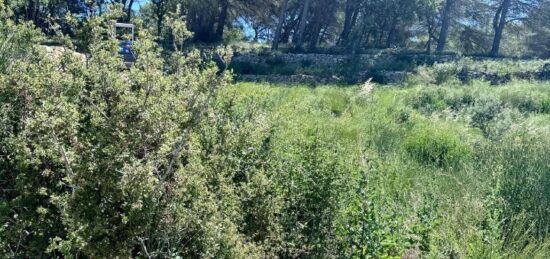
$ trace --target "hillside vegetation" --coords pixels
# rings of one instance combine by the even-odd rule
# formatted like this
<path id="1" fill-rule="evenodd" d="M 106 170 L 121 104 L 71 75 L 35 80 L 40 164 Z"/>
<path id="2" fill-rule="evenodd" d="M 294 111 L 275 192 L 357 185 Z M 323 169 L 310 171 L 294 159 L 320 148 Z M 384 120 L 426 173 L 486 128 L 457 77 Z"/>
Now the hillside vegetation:
<path id="1" fill-rule="evenodd" d="M 39 44 L 46 37 L 29 22 L 15 22 L 10 10 L 0 3 L 0 257 L 5 258 L 546 258 L 550 257 L 550 82 L 511 78 L 497 85 L 481 80 L 460 81 L 453 75 L 459 64 L 424 67 L 402 84 L 391 87 L 369 83 L 350 87 L 232 83 L 230 71 L 221 71 L 197 50 L 176 48 L 168 54 L 158 47 L 149 30 L 142 30 L 133 47 L 138 59 L 129 69 L 118 54 L 119 42 L 111 37 L 115 12 L 80 20 L 75 35 L 86 35 L 89 58 L 85 62 L 68 51 L 52 59 Z M 174 41 L 182 42 L 190 36 L 182 21 L 170 20 Z M 515 71 L 522 68 L 482 64 L 485 71 Z M 55 38 L 72 50 L 72 38 L 60 33 Z M 541 67 L 546 61 L 535 61 L 526 67 Z"/>

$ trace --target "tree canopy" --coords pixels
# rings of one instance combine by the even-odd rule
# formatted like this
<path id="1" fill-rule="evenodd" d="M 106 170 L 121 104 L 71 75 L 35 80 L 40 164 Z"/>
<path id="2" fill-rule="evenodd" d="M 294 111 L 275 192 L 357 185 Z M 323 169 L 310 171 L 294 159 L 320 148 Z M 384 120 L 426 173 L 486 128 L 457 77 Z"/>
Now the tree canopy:
<path id="1" fill-rule="evenodd" d="M 348 51 L 375 48 L 404 48 L 438 52 L 451 51 L 460 53 L 497 56 L 502 54 L 513 56 L 547 56 L 547 48 L 543 47 L 549 25 L 542 17 L 548 16 L 548 0 L 345 0 L 309 0 L 305 1 L 289 0 L 260 1 L 226 0 L 152 0 L 145 3 L 141 11 L 134 13 L 135 0 L 114 0 L 88 1 L 80 0 L 58 1 L 31 0 L 27 1 L 7 1 L 14 11 L 15 20 L 30 20 L 47 33 L 54 24 L 60 24 L 66 33 L 72 29 L 66 22 L 66 12 L 80 17 L 96 15 L 105 11 L 107 4 L 116 3 L 125 15 L 118 19 L 128 21 L 137 16 L 145 22 L 147 27 L 154 28 L 168 46 L 172 38 L 164 28 L 169 13 L 182 17 L 193 34 L 191 42 L 208 44 L 226 42 L 236 35 L 249 34 L 249 40 L 270 43 L 274 49 L 284 46 L 305 51 L 314 51 L 318 48 L 338 48 Z M 242 34 L 234 34 L 234 30 L 240 30 Z"/>

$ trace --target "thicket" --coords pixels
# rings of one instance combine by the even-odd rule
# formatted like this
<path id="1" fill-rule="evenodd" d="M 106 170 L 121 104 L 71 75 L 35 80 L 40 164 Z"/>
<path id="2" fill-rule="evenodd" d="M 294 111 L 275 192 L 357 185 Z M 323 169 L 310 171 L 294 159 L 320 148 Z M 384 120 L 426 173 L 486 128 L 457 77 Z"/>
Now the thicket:
<path id="1" fill-rule="evenodd" d="M 548 239 L 550 190 L 547 157 L 550 152 L 548 114 L 549 83 L 515 82 L 497 89 L 477 80 L 467 87 L 420 85 L 399 89 L 376 88 L 363 94 L 359 88 L 309 87 L 284 88 L 265 85 L 229 85 L 228 75 L 220 72 L 212 62 L 205 62 L 198 51 L 176 52 L 167 58 L 144 29 L 134 45 L 138 61 L 128 70 L 117 53 L 119 44 L 112 39 L 111 20 L 117 13 L 89 18 L 80 26 L 89 39 L 90 58 L 86 64 L 68 52 L 54 60 L 33 43 L 41 36 L 31 25 L 10 22 L 9 11 L 0 5 L 0 24 L 3 64 L 0 73 L 0 255 L 9 258 L 43 257 L 234 258 L 303 258 L 494 257 L 547 258 L 550 252 Z M 181 22 L 173 21 L 173 33 L 180 41 L 188 34 Z"/>
<path id="2" fill-rule="evenodd" d="M 217 67 L 201 60 L 198 52 L 175 52 L 166 60 L 161 59 L 160 50 L 144 30 L 133 47 L 139 59 L 128 71 L 118 54 L 118 42 L 112 38 L 111 20 L 117 13 L 90 18 L 81 27 L 89 41 L 90 59 L 85 64 L 68 52 L 60 58 L 49 57 L 36 44 L 21 45 L 16 43 L 26 40 L 24 36 L 38 34 L 32 26 L 10 22 L 9 13 L 4 12 L 0 22 L 2 37 L 9 48 L 1 49 L 5 67 L 0 71 L 0 148 L 1 201 L 0 254 L 10 258 L 33 257 L 175 257 L 242 257 L 261 253 L 262 244 L 255 246 L 252 237 L 258 234 L 260 242 L 273 231 L 264 222 L 270 223 L 270 210 L 263 214 L 261 210 L 272 208 L 265 200 L 270 198 L 269 182 L 262 171 L 262 145 L 264 128 L 256 123 L 260 115 L 249 109 L 240 109 L 230 98 L 217 95 L 227 85 L 227 75 L 219 74 Z M 258 222 L 258 227 L 246 227 L 245 223 Z"/>

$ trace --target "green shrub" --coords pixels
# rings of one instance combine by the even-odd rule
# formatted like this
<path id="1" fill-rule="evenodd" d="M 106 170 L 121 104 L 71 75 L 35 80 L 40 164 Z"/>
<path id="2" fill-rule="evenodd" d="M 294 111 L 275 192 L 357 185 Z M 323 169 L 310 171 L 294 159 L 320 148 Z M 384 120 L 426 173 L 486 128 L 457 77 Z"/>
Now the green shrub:
<path id="1" fill-rule="evenodd" d="M 416 245 L 418 240 L 410 241 L 406 239 L 403 228 L 403 211 L 396 211 L 396 208 L 391 206 L 391 198 L 385 193 L 379 193 L 371 187 L 365 179 L 361 179 L 354 186 L 350 183 L 349 186 L 353 186 L 348 192 L 345 201 L 345 206 L 342 210 L 342 217 L 338 219 L 336 226 L 336 231 L 338 231 L 339 245 L 337 254 L 341 258 L 354 258 L 385 257 L 392 258 L 402 255 L 407 245 L 407 241 Z M 369 177 L 364 174 L 364 178 Z"/>
<path id="2" fill-rule="evenodd" d="M 290 129 L 284 132 L 286 136 L 276 141 L 274 151 L 280 159 L 277 165 L 275 178 L 279 189 L 283 191 L 284 202 L 280 219 L 284 233 L 282 248 L 284 253 L 280 256 L 296 257 L 309 257 L 320 258 L 333 257 L 336 252 L 337 238 L 334 223 L 339 213 L 339 207 L 345 197 L 345 193 L 349 191 L 353 184 L 350 178 L 354 173 L 354 167 L 349 166 L 338 154 L 345 152 L 342 145 L 335 143 L 336 135 L 331 131 L 327 131 L 326 125 L 311 124 L 303 121 L 301 131 Z"/>
<path id="3" fill-rule="evenodd" d="M 412 157 L 422 164 L 440 167 L 452 167 L 456 168 L 470 162 L 471 152 L 470 147 L 462 142 L 455 132 L 447 128 L 438 128 L 422 125 L 417 125 L 409 134 L 404 141 L 403 145 L 406 152 Z"/>
<path id="4" fill-rule="evenodd" d="M 410 112 L 406 111 L 400 111 L 398 114 L 397 119 L 397 123 L 401 123 L 400 124 L 409 122 L 410 120 L 411 115 Z"/>
<path id="5" fill-rule="evenodd" d="M 444 100 L 444 96 L 445 92 L 441 89 L 432 87 L 427 87 L 425 88 L 418 89 L 409 101 L 413 108 L 417 109 L 426 114 L 430 114 L 437 111 L 441 111 L 448 107 Z"/>
<path id="6" fill-rule="evenodd" d="M 474 79 L 490 80 L 495 84 L 502 84 L 510 81 L 514 74 L 534 74 L 540 72 L 544 64 L 545 60 L 518 60 L 503 59 L 495 60 L 475 60 L 468 58 L 463 58 L 459 60 L 445 63 L 437 63 L 430 66 L 420 66 L 416 68 L 415 76 L 411 80 L 417 83 L 432 84 L 436 84 L 441 85 L 445 83 L 455 83 L 459 79 L 464 83 L 470 82 Z"/>
<path id="7" fill-rule="evenodd" d="M 13 14 L 10 9 L 6 9 L 3 0 L 0 4 L 0 73 L 4 72 L 8 64 L 13 61 L 13 59 L 28 52 L 30 48 L 37 44 L 43 40 L 42 35 L 38 30 L 35 30 L 31 22 L 25 22 L 17 24 L 10 19 Z"/>
<path id="8" fill-rule="evenodd" d="M 518 101 L 515 105 L 517 105 L 518 109 L 523 112 L 531 112 L 538 113 L 543 111 L 543 104 L 533 96 L 525 96 L 525 97 Z"/>
<path id="9" fill-rule="evenodd" d="M 235 42 L 242 42 L 245 38 L 245 36 L 242 28 L 236 27 L 231 27 L 229 30 L 225 31 L 224 35 L 223 33 L 223 43 L 226 45 Z"/>
<path id="10" fill-rule="evenodd" d="M 545 108 L 545 102 L 547 102 L 544 95 L 538 95 L 534 93 L 531 93 L 525 90 L 518 90 L 506 92 L 501 95 L 502 100 L 506 103 L 513 107 L 517 108 L 519 110 L 524 113 L 540 113 L 544 112 Z"/>
<path id="11" fill-rule="evenodd" d="M 461 66 L 457 64 L 453 63 L 443 63 L 439 64 L 436 64 L 432 66 L 434 77 L 435 83 L 439 85 L 450 81 L 455 80 L 456 82 L 458 74 L 461 70 Z"/>
<path id="12" fill-rule="evenodd" d="M 468 91 L 460 89 L 458 90 L 452 89 L 448 89 L 450 90 L 447 90 L 443 98 L 448 107 L 455 111 L 455 112 L 467 107 L 473 105 L 475 101 L 475 99 L 472 93 Z"/>
<path id="13" fill-rule="evenodd" d="M 260 168 L 263 160 L 262 141 L 265 127 L 257 125 L 259 114 L 240 111 L 231 100 L 220 100 L 219 92 L 227 83 L 228 75 L 220 74 L 214 66 L 201 66 L 199 51 L 192 51 L 187 55 L 176 53 L 164 60 L 151 36 L 142 30 L 133 48 L 139 57 L 130 69 L 126 69 L 118 53 L 117 41 L 107 36 L 112 29 L 106 20 L 108 16 L 92 16 L 83 21 L 85 28 L 94 27 L 89 33 L 91 60 L 85 64 L 70 55 L 52 59 L 38 49 L 27 50 L 24 55 L 16 55 L 0 78 L 0 120 L 7 120 L 13 127 L 0 126 L 0 153 L 1 185 L 14 190 L 9 196 L 0 195 L 8 199 L 9 214 L 6 218 L 2 207 L 0 238 L 0 255 L 9 258 L 55 257 L 147 257 L 150 253 L 160 257 L 256 257 L 262 247 L 244 238 L 243 231 L 259 238 L 259 243 L 272 236 L 270 230 L 277 226 L 263 226 L 260 222 L 270 222 L 271 211 L 255 214 L 258 228 L 242 230 L 242 217 L 252 213 L 248 209 L 262 209 L 261 200 L 271 200 L 269 192 L 260 192 L 261 188 L 270 189 L 269 183 L 262 183 L 265 176 Z M 253 198 L 258 200 L 258 206 L 249 206 L 245 201 Z M 252 194 L 245 186 L 258 186 L 258 194 Z M 3 178 L 6 167 L 11 177 Z M 173 68 L 169 72 L 162 69 L 169 65 Z"/>
<path id="14" fill-rule="evenodd" d="M 475 127 L 480 128 L 485 134 L 487 136 L 489 135 L 489 131 L 488 127 L 489 123 L 499 115 L 503 107 L 501 102 L 497 99 L 493 97 L 487 96 L 482 96 L 477 99 L 472 109 L 471 121 L 471 125 Z"/>

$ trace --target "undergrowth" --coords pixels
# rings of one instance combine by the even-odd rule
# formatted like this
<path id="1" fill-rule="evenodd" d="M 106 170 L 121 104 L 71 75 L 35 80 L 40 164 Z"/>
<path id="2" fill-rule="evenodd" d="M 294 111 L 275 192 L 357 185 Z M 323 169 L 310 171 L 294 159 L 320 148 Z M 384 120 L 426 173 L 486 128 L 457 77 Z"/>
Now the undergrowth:
<path id="1" fill-rule="evenodd" d="M 240 84 L 232 89 L 242 98 L 260 100 L 271 103 L 264 108 L 277 126 L 273 139 L 274 150 L 282 155 L 293 149 L 293 159 L 286 155 L 283 161 L 292 160 L 314 153 L 317 157 L 314 163 L 333 173 L 331 185 L 321 186 L 324 178 L 317 175 L 308 182 L 291 180 L 287 170 L 276 177 L 285 190 L 290 182 L 306 188 L 313 183 L 318 193 L 338 191 L 339 195 L 331 194 L 331 206 L 338 211 L 318 212 L 334 222 L 324 227 L 334 239 L 323 247 L 342 257 L 393 257 L 404 256 L 494 258 L 543 258 L 549 255 L 548 224 L 550 190 L 547 157 L 550 153 L 548 131 L 550 126 L 544 104 L 550 96 L 548 83 L 517 81 L 495 88 L 487 82 L 475 81 L 467 86 L 432 86 L 420 85 L 404 88 L 377 88 L 369 96 L 361 95 L 358 88 L 319 87 L 313 88 L 295 86 L 288 88 L 266 85 Z M 312 137 L 324 144 L 313 151 L 308 148 L 307 139 Z M 323 166 L 328 160 L 347 165 L 341 169 Z M 325 255 L 333 253 L 325 250 L 316 252 Z"/>

